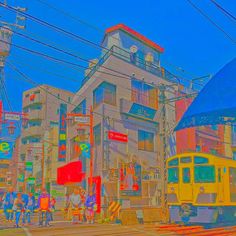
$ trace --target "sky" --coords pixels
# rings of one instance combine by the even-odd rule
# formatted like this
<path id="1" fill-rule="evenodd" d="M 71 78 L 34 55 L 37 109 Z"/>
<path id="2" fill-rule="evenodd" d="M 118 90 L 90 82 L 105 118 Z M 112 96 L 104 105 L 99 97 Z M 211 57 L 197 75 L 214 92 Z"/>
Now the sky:
<path id="1" fill-rule="evenodd" d="M 81 36 L 100 45 L 105 29 L 119 23 L 123 23 L 137 31 L 166 49 L 161 58 L 161 63 L 171 71 L 189 79 L 216 73 L 220 68 L 236 56 L 236 44 L 229 40 L 225 35 L 198 12 L 185 0 L 148 0 L 144 1 L 126 0 L 113 1 L 109 0 L 98 1 L 94 0 L 87 1 L 77 0 L 7 0 L 8 4 L 12 6 L 19 6 L 28 8 L 27 13 L 66 30 Z M 77 67 L 59 64 L 41 57 L 27 53 L 13 46 L 7 60 L 30 78 L 39 84 L 47 84 L 74 92 L 78 90 L 84 75 L 83 69 Z M 27 19 L 25 30 L 16 30 L 34 38 L 61 48 L 87 59 L 97 58 L 101 53 L 99 49 L 57 32 L 49 28 Z M 8 66 L 5 67 L 5 77 L 7 90 L 14 111 L 21 111 L 22 92 L 34 86 L 22 80 L 21 76 Z M 211 19 L 219 25 L 236 40 L 236 22 L 228 18 L 208 0 L 191 0 L 206 13 Z M 86 66 L 88 65 L 81 61 L 30 41 L 15 34 L 13 38 L 12 43 L 78 64 Z M 217 2 L 234 15 L 236 15 L 236 4 L 231 0 L 218 0 Z M 0 6 L 0 20 L 14 22 L 15 14 L 5 9 Z M 73 19 L 47 6 L 41 2 L 48 3 L 72 16 Z"/>

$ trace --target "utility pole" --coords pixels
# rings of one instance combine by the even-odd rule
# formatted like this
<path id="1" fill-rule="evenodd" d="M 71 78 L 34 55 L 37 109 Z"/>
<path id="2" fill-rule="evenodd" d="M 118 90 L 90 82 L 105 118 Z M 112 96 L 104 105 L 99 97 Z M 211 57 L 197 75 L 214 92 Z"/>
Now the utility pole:
<path id="1" fill-rule="evenodd" d="M 168 213 L 167 194 L 167 175 L 166 164 L 167 152 L 166 133 L 166 104 L 165 106 L 166 100 L 166 93 L 165 95 L 166 86 L 163 84 L 162 83 L 159 87 L 160 95 L 159 97 L 161 106 L 161 125 L 160 129 L 161 133 L 161 176 L 162 182 L 161 180 L 162 186 L 161 202 L 162 214 L 162 220 L 165 224 L 168 220 Z"/>

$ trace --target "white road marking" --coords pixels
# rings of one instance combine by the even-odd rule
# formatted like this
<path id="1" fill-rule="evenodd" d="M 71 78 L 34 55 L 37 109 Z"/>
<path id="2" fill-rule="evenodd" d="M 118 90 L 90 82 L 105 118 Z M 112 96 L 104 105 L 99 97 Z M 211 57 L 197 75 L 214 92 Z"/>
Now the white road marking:
<path id="1" fill-rule="evenodd" d="M 29 228 L 23 227 L 23 229 L 26 234 L 26 236 L 32 236 L 32 235 L 28 229 Z"/>

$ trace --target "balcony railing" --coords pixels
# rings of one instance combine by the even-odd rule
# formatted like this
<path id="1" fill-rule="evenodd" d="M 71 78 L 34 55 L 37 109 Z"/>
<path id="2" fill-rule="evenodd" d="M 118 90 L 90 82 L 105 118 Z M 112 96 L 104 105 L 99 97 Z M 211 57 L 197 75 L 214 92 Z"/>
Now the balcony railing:
<path id="1" fill-rule="evenodd" d="M 137 56 L 135 60 L 132 60 L 130 53 L 127 51 L 114 45 L 104 54 L 104 55 L 98 62 L 94 67 L 92 67 L 90 71 L 84 79 L 83 79 L 82 84 L 83 86 L 104 63 L 109 57 L 111 55 L 115 56 L 127 62 L 136 66 L 153 74 L 167 81 L 172 82 L 177 82 L 177 77 L 172 74 L 164 68 L 158 66 L 158 62 L 148 63 L 143 59 L 138 57 Z"/>

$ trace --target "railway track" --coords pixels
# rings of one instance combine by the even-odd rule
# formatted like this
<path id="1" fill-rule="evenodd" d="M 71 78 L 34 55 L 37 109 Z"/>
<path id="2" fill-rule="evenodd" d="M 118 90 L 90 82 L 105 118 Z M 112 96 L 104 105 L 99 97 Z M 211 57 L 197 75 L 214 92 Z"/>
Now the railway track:
<path id="1" fill-rule="evenodd" d="M 226 226 L 210 228 L 205 228 L 204 226 L 200 225 L 189 226 L 185 226 L 174 224 L 170 224 L 168 225 L 161 225 L 156 227 L 156 229 L 160 234 L 164 232 L 170 233 L 174 233 L 174 235 L 175 235 L 189 236 L 187 235 L 195 236 L 236 236 L 236 226 Z"/>

